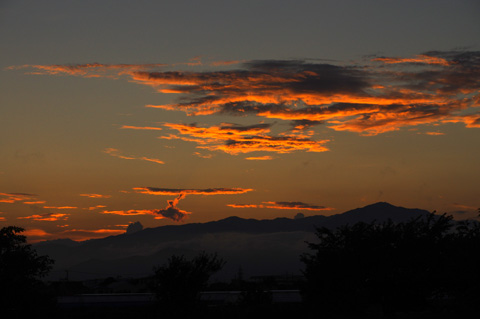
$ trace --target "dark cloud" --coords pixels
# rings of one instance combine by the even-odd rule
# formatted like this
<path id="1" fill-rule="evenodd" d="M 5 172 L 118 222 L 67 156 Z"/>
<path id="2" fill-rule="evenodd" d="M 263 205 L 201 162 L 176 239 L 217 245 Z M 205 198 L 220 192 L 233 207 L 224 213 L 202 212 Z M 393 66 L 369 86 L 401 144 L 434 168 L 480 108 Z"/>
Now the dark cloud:
<path id="1" fill-rule="evenodd" d="M 182 194 L 181 198 L 178 198 L 177 201 L 182 198 L 186 195 L 207 195 L 230 194 L 240 194 L 252 191 L 252 189 L 236 188 L 218 188 L 196 189 L 177 189 L 167 188 L 145 187 L 135 188 L 134 189 L 136 192 L 141 193 L 157 195 L 169 195 Z"/>
<path id="2" fill-rule="evenodd" d="M 290 89 L 299 93 L 312 92 L 316 93 L 321 92 L 336 93 L 355 92 L 362 93 L 369 85 L 365 73 L 358 68 L 354 67 L 348 67 L 329 64 L 318 64 L 308 63 L 298 60 L 285 61 L 277 60 L 263 60 L 261 61 L 254 61 L 244 64 L 247 68 L 260 74 L 277 75 L 279 81 L 271 83 L 272 87 L 275 85 Z M 284 81 L 289 78 L 295 78 L 295 81 Z"/>
<path id="3" fill-rule="evenodd" d="M 154 214 L 159 215 L 155 218 L 166 218 L 171 219 L 177 222 L 183 221 L 186 216 L 191 213 L 180 209 L 176 207 L 176 206 L 181 198 L 182 200 L 185 196 L 184 194 L 180 194 L 176 199 L 167 201 L 168 205 L 165 209 L 158 210 L 154 210 Z"/>
<path id="4" fill-rule="evenodd" d="M 266 208 L 283 209 L 289 209 L 308 210 L 331 210 L 332 208 L 327 207 L 323 206 L 313 205 L 301 202 L 287 202 L 281 201 L 283 202 L 264 202 L 265 205 L 266 203 Z"/>
<path id="5" fill-rule="evenodd" d="M 302 213 L 297 213 L 294 217 L 294 219 L 301 219 L 305 217 L 306 216 Z"/>
<path id="6" fill-rule="evenodd" d="M 143 230 L 143 225 L 138 221 L 129 224 L 126 230 L 126 234 L 129 235 L 137 232 Z"/>
<path id="7" fill-rule="evenodd" d="M 23 193 L 8 193 L 8 195 L 17 196 L 33 197 L 37 196 L 39 196 L 35 194 Z"/>
<path id="8" fill-rule="evenodd" d="M 258 129 L 258 130 L 262 130 L 270 128 L 274 124 L 265 123 L 250 125 L 245 126 L 231 123 L 225 123 L 219 127 L 220 130 L 231 130 L 239 132 L 254 131 Z"/>
<path id="9" fill-rule="evenodd" d="M 312 210 L 316 211 L 325 210 L 331 210 L 334 208 L 329 207 L 314 205 L 309 204 L 301 202 L 284 202 L 286 201 L 278 202 L 269 201 L 267 202 L 262 202 L 262 204 L 228 204 L 227 206 L 234 208 L 259 208 L 282 209 L 305 210 Z"/>

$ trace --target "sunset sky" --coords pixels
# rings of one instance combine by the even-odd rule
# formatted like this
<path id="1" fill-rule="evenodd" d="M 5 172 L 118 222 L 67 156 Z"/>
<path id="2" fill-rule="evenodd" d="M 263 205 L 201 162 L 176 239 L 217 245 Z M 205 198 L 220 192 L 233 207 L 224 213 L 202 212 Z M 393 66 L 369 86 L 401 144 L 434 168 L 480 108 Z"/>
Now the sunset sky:
<path id="1" fill-rule="evenodd" d="M 233 1 L 32 1 L 0 1 L 0 91 L 0 226 L 15 225 L 24 227 L 32 240 L 66 238 L 80 240 L 124 233 L 128 224 L 139 220 L 145 227 L 213 221 L 232 216 L 260 219 L 335 214 L 380 201 L 406 207 L 449 213 L 460 219 L 475 217 L 480 203 L 480 7 L 479 1 L 283 1 L 279 0 Z"/>

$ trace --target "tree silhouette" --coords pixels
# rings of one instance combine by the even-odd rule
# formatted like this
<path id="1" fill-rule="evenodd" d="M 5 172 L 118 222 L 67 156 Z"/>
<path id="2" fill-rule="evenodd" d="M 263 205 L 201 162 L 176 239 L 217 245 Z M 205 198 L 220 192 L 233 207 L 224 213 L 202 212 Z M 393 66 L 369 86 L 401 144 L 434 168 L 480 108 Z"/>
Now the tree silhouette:
<path id="1" fill-rule="evenodd" d="M 0 229 L 0 281 L 1 285 L 0 296 L 0 304 L 2 308 L 8 312 L 24 312 L 31 309 L 36 302 L 41 303 L 45 306 L 45 299 L 44 286 L 40 279 L 48 274 L 54 261 L 47 256 L 38 256 L 36 252 L 30 245 L 26 243 L 26 236 L 18 235 L 25 230 L 15 226 L 10 226 Z"/>
<path id="2" fill-rule="evenodd" d="M 305 301 L 315 311 L 334 313 L 344 313 L 350 311 L 355 314 L 366 313 L 368 308 L 375 307 L 385 314 L 390 314 L 401 311 L 419 311 L 431 308 L 435 301 L 450 302 L 456 303 L 462 309 L 476 307 L 480 295 L 477 291 L 480 282 L 478 272 L 480 261 L 478 254 L 480 247 L 480 225 L 475 222 L 454 223 L 451 216 L 432 214 L 417 218 L 408 222 L 395 224 L 391 221 L 380 223 L 366 223 L 360 222 L 353 225 L 346 225 L 333 230 L 322 227 L 315 230 L 319 242 L 308 244 L 313 253 L 301 255 L 301 260 L 305 265 L 304 274 L 306 278 L 306 283 L 302 290 Z"/>
<path id="3" fill-rule="evenodd" d="M 167 310 L 173 313 L 179 313 L 195 309 L 198 304 L 201 291 L 206 288 L 209 278 L 223 267 L 225 262 L 215 254 L 210 255 L 203 252 L 191 260 L 187 260 L 184 256 L 178 256 L 174 255 L 170 257 L 167 263 L 154 269 L 154 290 L 161 305 Z"/>

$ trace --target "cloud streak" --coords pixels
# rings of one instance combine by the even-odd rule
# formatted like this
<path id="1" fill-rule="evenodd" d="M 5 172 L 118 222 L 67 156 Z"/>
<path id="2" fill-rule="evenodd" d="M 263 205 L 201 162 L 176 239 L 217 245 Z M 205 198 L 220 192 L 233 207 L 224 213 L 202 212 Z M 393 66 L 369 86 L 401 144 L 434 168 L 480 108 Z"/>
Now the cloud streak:
<path id="1" fill-rule="evenodd" d="M 154 158 L 143 157 L 129 156 L 122 155 L 120 151 L 118 149 L 112 148 L 106 148 L 103 152 L 111 156 L 123 159 L 132 160 L 140 160 L 152 162 L 159 164 L 164 164 L 164 162 L 158 159 Z"/>
<path id="2" fill-rule="evenodd" d="M 248 192 L 253 191 L 253 189 L 239 188 L 218 188 L 196 189 L 177 189 L 167 188 L 145 187 L 132 188 L 138 193 L 148 194 L 155 195 L 182 195 L 180 194 L 189 195 L 225 195 L 242 194 Z"/>
<path id="3" fill-rule="evenodd" d="M 228 204 L 227 207 L 238 208 L 265 208 L 269 209 L 292 210 L 303 210 L 318 211 L 333 210 L 334 208 L 316 205 L 313 205 L 301 202 L 290 202 L 286 201 L 278 202 L 268 201 L 266 202 L 262 202 L 262 204 Z"/>
<path id="4" fill-rule="evenodd" d="M 102 238 L 106 236 L 119 235 L 125 233 L 125 229 L 111 229 L 107 228 L 95 229 L 66 229 L 60 232 L 50 233 L 38 228 L 31 228 L 26 230 L 23 234 L 28 237 L 28 242 L 31 243 L 52 239 L 67 238 L 77 241 L 82 241 L 91 239 Z"/>
<path id="5" fill-rule="evenodd" d="M 0 203 L 9 203 L 24 202 L 32 199 L 32 197 L 36 197 L 38 195 L 33 194 L 23 193 L 0 193 Z"/>
<path id="6" fill-rule="evenodd" d="M 46 213 L 48 214 L 34 215 L 23 217 L 17 217 L 17 219 L 29 219 L 37 221 L 63 221 L 68 220 L 70 214 L 50 213 Z"/>
<path id="7" fill-rule="evenodd" d="M 80 196 L 82 196 L 92 198 L 109 198 L 112 196 L 110 195 L 94 194 L 80 194 Z"/>

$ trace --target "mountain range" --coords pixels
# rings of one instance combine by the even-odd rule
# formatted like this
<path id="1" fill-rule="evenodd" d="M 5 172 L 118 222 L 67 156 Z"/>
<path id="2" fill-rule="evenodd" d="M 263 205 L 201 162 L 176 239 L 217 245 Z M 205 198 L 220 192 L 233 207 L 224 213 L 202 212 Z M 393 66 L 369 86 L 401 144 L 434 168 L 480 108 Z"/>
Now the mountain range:
<path id="1" fill-rule="evenodd" d="M 227 262 L 224 268 L 217 275 L 217 279 L 223 280 L 232 278 L 241 268 L 245 276 L 301 274 L 302 265 L 298 256 L 309 252 L 306 242 L 316 242 L 315 228 L 322 226 L 332 228 L 361 221 L 366 222 L 391 220 L 395 222 L 403 222 L 430 213 L 426 210 L 402 208 L 384 202 L 380 202 L 331 216 L 319 215 L 294 219 L 282 218 L 267 220 L 245 219 L 237 217 L 230 217 L 213 222 L 162 226 L 154 228 L 148 228 L 129 234 L 125 234 L 80 242 L 64 239 L 41 242 L 33 245 L 39 255 L 48 255 L 56 261 L 48 279 L 53 280 L 64 279 L 68 272 L 69 280 L 84 280 L 88 279 L 120 276 L 125 277 L 145 277 L 153 274 L 154 267 L 161 265 L 173 254 L 182 255 L 189 258 L 201 252 L 216 253 Z"/>

